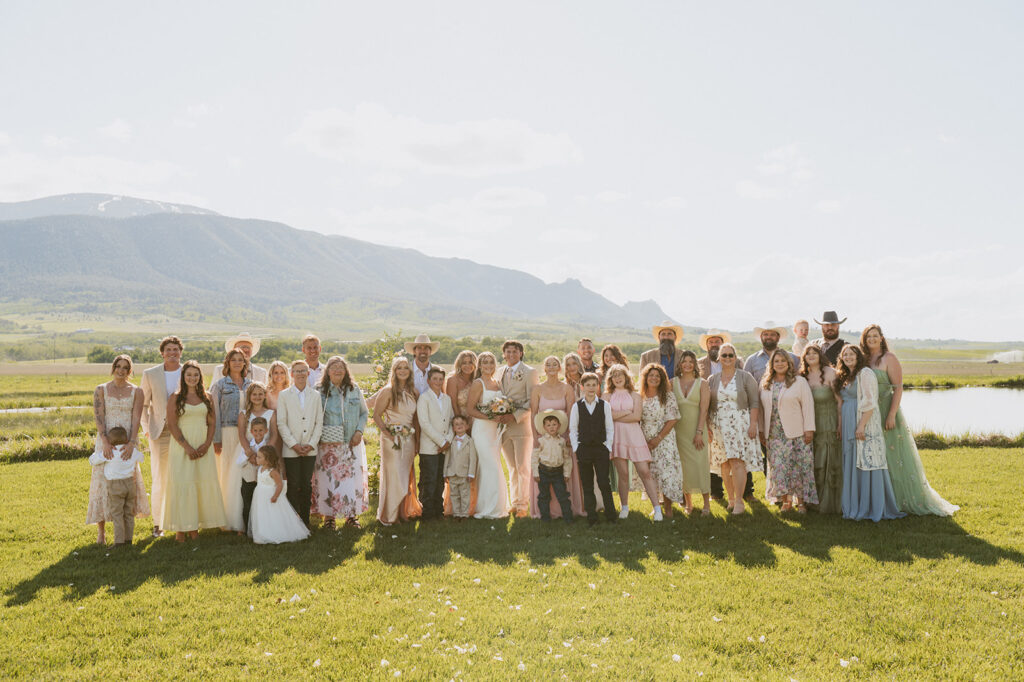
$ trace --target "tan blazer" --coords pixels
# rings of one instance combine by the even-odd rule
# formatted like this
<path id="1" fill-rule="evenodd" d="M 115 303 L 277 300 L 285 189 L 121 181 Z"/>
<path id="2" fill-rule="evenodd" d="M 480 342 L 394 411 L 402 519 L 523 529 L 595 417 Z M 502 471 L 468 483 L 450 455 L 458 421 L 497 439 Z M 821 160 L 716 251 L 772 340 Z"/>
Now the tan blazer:
<path id="1" fill-rule="evenodd" d="M 300 404 L 299 390 L 293 385 L 279 393 L 276 413 L 278 430 L 283 442 L 283 457 L 292 458 L 301 456 L 292 449 L 297 445 L 311 445 L 314 449 L 308 456 L 316 456 L 316 449 L 321 436 L 323 420 L 323 407 L 320 394 L 316 389 L 309 385 L 303 390 L 305 403 L 304 407 Z"/>
<path id="2" fill-rule="evenodd" d="M 166 389 L 166 384 L 163 365 L 162 363 L 144 371 L 140 382 L 144 397 L 142 424 L 143 430 L 148 439 L 157 439 L 162 435 L 166 421 L 168 395 Z"/>
<path id="3" fill-rule="evenodd" d="M 706 355 L 698 359 L 698 370 L 701 378 L 708 379 L 711 377 L 711 373 L 712 365 L 709 356 Z M 736 362 L 736 369 L 743 369 L 743 358 L 737 355 Z"/>
<path id="4" fill-rule="evenodd" d="M 268 373 L 266 369 L 251 363 L 248 378 L 252 381 L 257 381 L 267 385 Z M 213 369 L 211 373 L 212 377 L 209 383 L 211 386 L 218 379 L 223 377 L 223 363 L 218 363 Z M 311 386 L 313 382 L 309 382 Z"/>
<path id="5" fill-rule="evenodd" d="M 779 413 L 786 438 L 791 439 L 803 436 L 805 431 L 815 431 L 815 421 L 813 396 L 809 384 L 803 376 L 797 376 L 793 386 L 783 387 L 779 395 L 778 404 Z M 762 433 L 769 434 L 772 415 L 772 390 L 761 388 L 762 419 Z"/>
<path id="6" fill-rule="evenodd" d="M 439 399 L 428 387 L 428 391 L 419 396 L 417 403 L 417 413 L 420 429 L 419 454 L 436 455 L 443 444 L 452 442 L 454 435 L 451 424 L 454 414 L 450 397 L 442 392 Z"/>
<path id="7" fill-rule="evenodd" d="M 649 364 L 660 364 L 660 356 L 661 358 L 660 348 L 655 348 L 643 352 L 640 357 L 640 365 L 638 370 L 638 374 Z M 677 347 L 675 351 L 675 367 L 678 368 L 682 355 L 683 349 Z"/>
<path id="8" fill-rule="evenodd" d="M 514 412 L 518 424 L 509 426 L 510 431 L 519 429 L 525 425 L 526 430 L 532 435 L 532 425 L 527 423 L 523 416 L 529 414 L 533 389 L 537 383 L 536 370 L 521 361 L 514 375 L 510 373 L 508 365 L 502 365 L 498 370 L 494 378 L 500 384 L 502 392 L 505 396 L 521 407 Z"/>
<path id="9" fill-rule="evenodd" d="M 453 438 L 452 446 L 445 461 L 444 477 L 458 476 L 475 478 L 478 466 L 478 455 L 472 438 L 467 434 L 460 446 Z"/>

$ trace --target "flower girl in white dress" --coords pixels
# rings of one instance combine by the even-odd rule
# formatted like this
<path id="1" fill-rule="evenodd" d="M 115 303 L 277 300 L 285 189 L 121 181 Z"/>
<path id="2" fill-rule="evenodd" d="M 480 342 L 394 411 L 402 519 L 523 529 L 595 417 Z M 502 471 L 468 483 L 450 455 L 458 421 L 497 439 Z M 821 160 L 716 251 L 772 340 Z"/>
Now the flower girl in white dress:
<path id="1" fill-rule="evenodd" d="M 274 446 L 266 445 L 257 450 L 257 483 L 253 496 L 250 514 L 249 531 L 254 542 L 258 544 L 274 544 L 297 541 L 307 538 L 311 534 L 286 498 L 280 499 L 285 491 L 286 482 L 282 478 L 278 470 L 279 454 Z"/>

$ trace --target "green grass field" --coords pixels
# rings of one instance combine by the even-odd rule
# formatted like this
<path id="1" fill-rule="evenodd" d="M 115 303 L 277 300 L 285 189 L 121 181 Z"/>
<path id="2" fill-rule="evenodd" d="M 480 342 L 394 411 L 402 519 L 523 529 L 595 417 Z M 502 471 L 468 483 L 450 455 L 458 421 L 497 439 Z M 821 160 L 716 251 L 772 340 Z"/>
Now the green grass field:
<path id="1" fill-rule="evenodd" d="M 95 547 L 95 529 L 84 526 L 89 470 L 81 460 L 0 465 L 0 486 L 3 490 L 0 632 L 0 674 L 5 678 L 147 678 L 369 679 L 622 678 L 797 679 L 1012 679 L 1024 664 L 1024 547 L 1019 482 L 1024 474 L 1024 450 L 973 449 L 923 453 L 930 480 L 943 495 L 963 507 L 952 519 L 912 518 L 876 524 L 816 516 L 783 516 L 759 503 L 743 518 L 731 519 L 715 504 L 714 516 L 654 524 L 643 515 L 650 507 L 634 500 L 631 519 L 614 526 L 546 525 L 534 520 L 443 522 L 380 527 L 367 512 L 363 531 L 317 532 L 306 542 L 282 546 L 256 546 L 234 536 L 210 531 L 189 545 L 148 538 L 149 520 L 140 520 L 133 549 Z"/>

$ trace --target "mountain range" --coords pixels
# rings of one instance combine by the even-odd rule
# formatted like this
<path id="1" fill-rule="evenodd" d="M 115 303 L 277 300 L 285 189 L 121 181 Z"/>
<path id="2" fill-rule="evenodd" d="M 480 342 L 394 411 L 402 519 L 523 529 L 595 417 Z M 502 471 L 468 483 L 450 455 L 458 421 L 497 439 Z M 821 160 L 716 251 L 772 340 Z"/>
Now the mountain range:
<path id="1" fill-rule="evenodd" d="M 631 302 L 621 307 L 572 279 L 550 284 L 524 272 L 476 263 L 467 259 L 431 257 L 413 249 L 384 246 L 342 236 L 329 236 L 270 221 L 232 218 L 192 206 L 103 194 L 71 194 L 15 203 L 0 203 L 0 305 L 32 303 L 53 310 L 115 313 L 120 315 L 163 314 L 173 318 L 216 320 L 228 324 L 277 327 L 303 326 L 331 315 L 333 329 L 356 334 L 378 334 L 384 327 L 465 333 L 582 327 L 645 329 L 667 317 L 655 301 Z"/>

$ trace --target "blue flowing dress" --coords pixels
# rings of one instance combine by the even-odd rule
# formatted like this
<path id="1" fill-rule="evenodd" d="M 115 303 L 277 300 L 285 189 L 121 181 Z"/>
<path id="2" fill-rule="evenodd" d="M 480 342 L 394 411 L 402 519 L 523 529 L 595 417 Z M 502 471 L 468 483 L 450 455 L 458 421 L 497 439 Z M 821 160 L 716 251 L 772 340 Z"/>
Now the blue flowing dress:
<path id="1" fill-rule="evenodd" d="M 841 389 L 842 409 L 843 482 L 841 505 L 844 518 L 855 520 L 869 519 L 876 522 L 883 519 L 893 519 L 905 516 L 897 505 L 888 470 L 884 469 L 865 471 L 857 468 L 857 453 L 855 433 L 859 417 L 857 410 L 857 390 L 859 378 Z"/>

